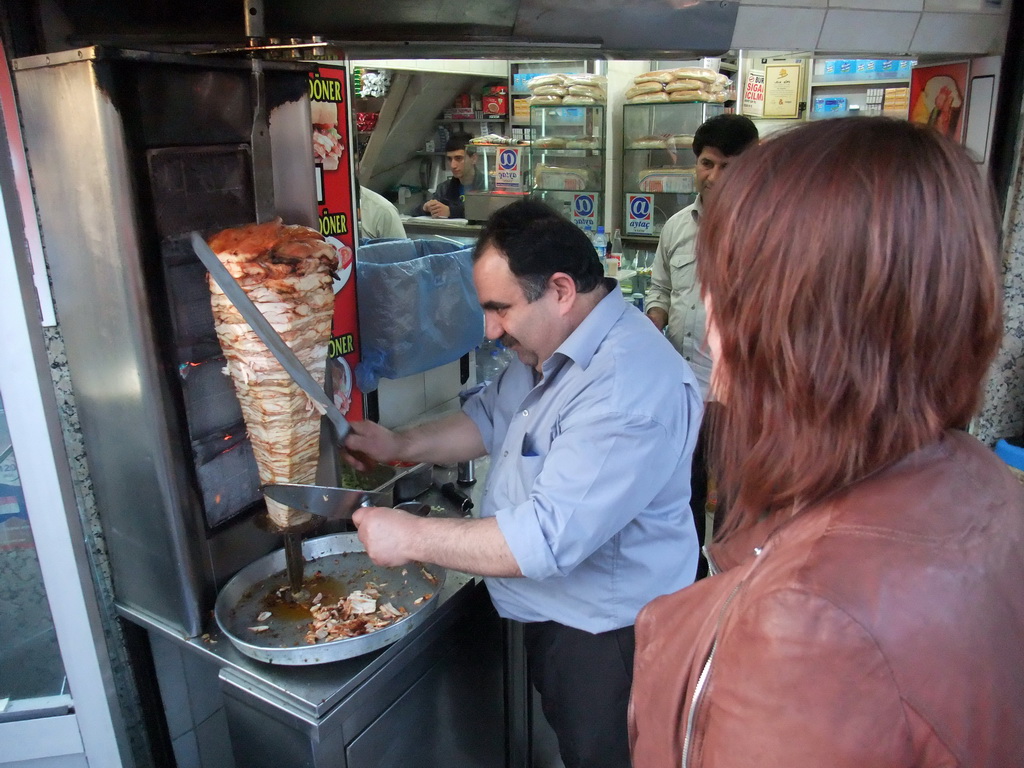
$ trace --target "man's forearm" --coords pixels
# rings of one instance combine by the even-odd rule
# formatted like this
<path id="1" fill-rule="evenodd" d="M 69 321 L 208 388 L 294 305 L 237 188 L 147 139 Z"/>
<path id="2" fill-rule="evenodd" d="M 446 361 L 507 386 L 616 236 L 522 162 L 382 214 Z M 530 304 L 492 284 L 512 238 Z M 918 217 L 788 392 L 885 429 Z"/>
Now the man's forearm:
<path id="1" fill-rule="evenodd" d="M 460 411 L 437 420 L 425 423 L 400 432 L 401 452 L 400 460 L 408 462 L 431 462 L 437 464 L 449 464 L 481 457 L 487 453 L 479 431 L 472 419 Z"/>
<path id="2" fill-rule="evenodd" d="M 416 517 L 395 509 L 370 507 L 357 509 L 353 517 L 360 539 L 374 563 L 390 567 L 400 566 L 415 561 L 431 563 L 480 576 L 519 577 L 522 573 L 498 525 L 496 518 L 453 519 Z"/>
<path id="3" fill-rule="evenodd" d="M 662 307 L 652 307 L 646 311 L 647 315 L 659 330 L 663 330 L 666 326 L 668 322 L 668 313 Z"/>
<path id="4" fill-rule="evenodd" d="M 440 566 L 482 576 L 507 577 L 521 577 L 522 573 L 498 526 L 496 518 L 455 519 L 419 518 L 409 553 L 412 560 L 434 563 Z"/>

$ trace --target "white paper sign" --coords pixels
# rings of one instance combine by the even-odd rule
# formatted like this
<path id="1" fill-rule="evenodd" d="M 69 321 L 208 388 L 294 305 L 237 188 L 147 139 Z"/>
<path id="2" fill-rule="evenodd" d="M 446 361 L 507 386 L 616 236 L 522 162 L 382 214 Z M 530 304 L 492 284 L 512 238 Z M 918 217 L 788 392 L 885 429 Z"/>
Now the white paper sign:
<path id="1" fill-rule="evenodd" d="M 748 72 L 743 94 L 742 105 L 742 114 L 751 117 L 763 117 L 765 92 L 765 72 L 752 70 Z"/>

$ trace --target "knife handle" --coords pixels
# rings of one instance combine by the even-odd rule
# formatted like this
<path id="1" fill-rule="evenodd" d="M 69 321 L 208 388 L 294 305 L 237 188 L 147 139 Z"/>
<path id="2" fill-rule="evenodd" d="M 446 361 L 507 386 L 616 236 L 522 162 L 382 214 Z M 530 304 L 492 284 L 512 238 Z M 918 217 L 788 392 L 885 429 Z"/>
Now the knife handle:
<path id="1" fill-rule="evenodd" d="M 457 505 L 463 514 L 467 514 L 472 509 L 474 505 L 471 499 L 451 482 L 447 482 L 440 486 L 440 491 L 443 496 Z"/>

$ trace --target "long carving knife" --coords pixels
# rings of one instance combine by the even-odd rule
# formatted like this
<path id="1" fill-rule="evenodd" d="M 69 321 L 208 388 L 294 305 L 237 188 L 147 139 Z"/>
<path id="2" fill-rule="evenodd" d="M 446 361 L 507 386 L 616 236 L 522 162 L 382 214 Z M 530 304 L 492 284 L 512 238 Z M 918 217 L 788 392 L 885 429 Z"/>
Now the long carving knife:
<path id="1" fill-rule="evenodd" d="M 248 296 L 243 289 L 217 257 L 200 234 L 193 231 L 190 236 L 194 250 L 212 277 L 251 327 L 297 384 L 310 398 L 324 409 L 324 413 L 334 428 L 337 443 L 341 445 L 351 428 L 344 416 L 270 323 Z"/>

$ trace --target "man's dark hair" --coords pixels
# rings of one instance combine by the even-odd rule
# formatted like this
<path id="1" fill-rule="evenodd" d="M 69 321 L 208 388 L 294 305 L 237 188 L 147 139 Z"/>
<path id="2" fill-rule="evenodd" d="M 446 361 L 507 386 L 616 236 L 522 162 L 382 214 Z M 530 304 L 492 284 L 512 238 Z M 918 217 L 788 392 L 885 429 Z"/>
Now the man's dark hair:
<path id="1" fill-rule="evenodd" d="M 712 147 L 728 157 L 737 155 L 759 140 L 758 130 L 753 122 L 745 116 L 733 114 L 721 114 L 708 119 L 695 131 L 692 147 L 694 154 L 698 157 L 705 147 Z"/>
<path id="2" fill-rule="evenodd" d="M 468 154 L 474 154 L 476 150 L 476 146 L 470 143 L 473 137 L 470 133 L 464 132 L 454 132 L 448 139 L 445 145 L 444 151 L 445 153 L 463 150 Z"/>
<path id="3" fill-rule="evenodd" d="M 578 293 L 588 293 L 603 282 L 603 269 L 596 252 L 585 233 L 546 204 L 534 198 L 527 198 L 508 205 L 493 213 L 485 224 L 473 253 L 473 262 L 477 261 L 488 247 L 493 247 L 506 257 L 511 271 L 520 283 L 528 302 L 536 301 L 544 294 L 549 278 L 556 272 L 565 273 L 573 279 Z"/>

